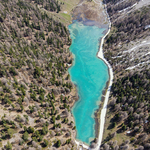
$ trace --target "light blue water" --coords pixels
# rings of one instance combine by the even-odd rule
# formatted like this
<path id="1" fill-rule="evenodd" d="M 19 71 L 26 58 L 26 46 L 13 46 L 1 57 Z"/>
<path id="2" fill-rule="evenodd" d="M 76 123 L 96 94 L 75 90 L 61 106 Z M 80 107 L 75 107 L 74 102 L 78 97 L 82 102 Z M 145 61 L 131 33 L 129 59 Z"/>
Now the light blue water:
<path id="1" fill-rule="evenodd" d="M 90 144 L 90 141 L 94 139 L 95 137 L 95 126 L 94 113 L 98 108 L 99 107 L 98 102 L 101 100 L 102 92 L 104 89 L 109 78 L 108 69 L 107 65 L 95 55 L 97 54 L 99 47 L 99 39 L 103 36 L 105 36 L 101 33 L 106 29 L 102 28 L 99 28 L 95 26 L 86 26 L 81 23 L 77 22 L 72 23 L 74 24 L 69 25 L 69 30 L 71 35 L 72 41 L 72 45 L 70 46 L 70 50 L 74 55 L 74 62 L 73 66 L 69 69 L 69 72 L 71 76 L 71 80 L 77 85 L 79 100 L 77 101 L 72 109 L 72 112 L 75 119 L 76 128 L 77 130 L 77 134 L 76 138 L 85 143 Z"/>

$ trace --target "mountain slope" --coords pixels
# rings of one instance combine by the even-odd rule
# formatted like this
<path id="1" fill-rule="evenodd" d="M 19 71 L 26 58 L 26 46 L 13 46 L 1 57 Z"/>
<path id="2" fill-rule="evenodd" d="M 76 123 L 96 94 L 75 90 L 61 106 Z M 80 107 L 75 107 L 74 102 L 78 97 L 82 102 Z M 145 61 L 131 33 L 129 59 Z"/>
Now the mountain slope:
<path id="1" fill-rule="evenodd" d="M 0 109 L 0 132 L 1 148 L 8 149 L 68 149 L 74 149 L 75 145 L 74 141 L 75 135 L 75 129 L 73 117 L 70 112 L 70 108 L 73 106 L 74 102 L 77 98 L 74 86 L 71 82 L 67 70 L 72 63 L 72 57 L 68 49 L 71 42 L 67 28 L 60 22 L 50 17 L 47 13 L 42 11 L 35 3 L 39 1 L 30 1 L 14 0 L 10 1 L 6 0 L 0 0 Z M 61 5 L 55 1 L 49 1 L 48 5 L 54 5 L 49 8 L 48 6 L 48 11 L 58 11 Z M 46 7 L 43 2 L 44 7 Z"/>
<path id="2" fill-rule="evenodd" d="M 149 29 L 150 21 L 149 15 L 150 9 L 149 1 L 129 0 L 125 1 L 117 0 L 106 0 L 107 9 L 112 23 L 112 27 L 110 33 L 105 40 L 104 49 L 105 56 L 113 68 L 114 74 L 114 82 L 111 90 L 110 101 L 108 105 L 103 142 L 101 149 L 138 149 L 136 150 L 146 149 L 146 150 L 150 148 L 149 133 L 149 123 L 150 119 L 149 114 L 150 108 L 149 110 L 150 90 L 149 88 L 150 84 L 150 57 L 149 59 L 150 51 L 150 27 Z"/>

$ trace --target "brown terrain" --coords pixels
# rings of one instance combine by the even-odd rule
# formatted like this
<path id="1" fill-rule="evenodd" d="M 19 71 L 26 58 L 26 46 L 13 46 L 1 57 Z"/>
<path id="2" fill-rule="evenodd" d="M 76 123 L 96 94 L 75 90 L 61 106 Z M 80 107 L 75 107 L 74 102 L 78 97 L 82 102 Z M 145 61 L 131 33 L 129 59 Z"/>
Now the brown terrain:
<path id="1" fill-rule="evenodd" d="M 86 21 L 91 20 L 89 21 L 94 21 L 96 25 L 97 24 L 99 25 L 106 24 L 108 23 L 106 15 L 103 8 L 102 9 L 103 5 L 102 7 L 101 2 L 92 1 L 88 0 L 82 0 L 77 6 L 74 10 L 73 13 L 73 19 L 75 20 Z"/>

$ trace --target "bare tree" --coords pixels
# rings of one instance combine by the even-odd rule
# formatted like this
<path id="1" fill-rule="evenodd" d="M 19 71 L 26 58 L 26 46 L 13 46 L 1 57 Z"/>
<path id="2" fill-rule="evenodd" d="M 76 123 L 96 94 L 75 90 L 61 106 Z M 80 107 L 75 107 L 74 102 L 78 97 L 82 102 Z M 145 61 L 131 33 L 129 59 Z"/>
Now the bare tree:
<path id="1" fill-rule="evenodd" d="M 115 110 L 117 111 L 121 110 L 120 103 L 115 106 Z"/>
<path id="2" fill-rule="evenodd" d="M 143 146 L 139 146 L 136 150 L 144 150 L 144 147 Z"/>
<path id="3" fill-rule="evenodd" d="M 117 144 L 114 148 L 114 150 L 119 150 L 119 146 Z"/>
<path id="4" fill-rule="evenodd" d="M 114 100 L 111 100 L 109 104 L 111 107 L 115 105 L 116 103 L 116 99 L 112 99 Z"/>
<path id="5" fill-rule="evenodd" d="M 32 141 L 32 144 L 34 148 L 37 148 L 38 145 L 37 144 L 35 141 Z"/>
<path id="6" fill-rule="evenodd" d="M 133 107 L 129 107 L 128 110 L 129 113 L 131 113 L 135 110 L 134 109 Z"/>
<path id="7" fill-rule="evenodd" d="M 106 143 L 104 145 L 104 150 L 109 150 L 110 146 Z"/>
<path id="8" fill-rule="evenodd" d="M 144 146 L 145 149 L 148 150 L 150 149 L 150 143 L 146 143 Z"/>
<path id="9" fill-rule="evenodd" d="M 121 146 L 120 149 L 123 150 L 128 150 L 129 149 L 129 145 L 123 145 L 125 146 Z"/>

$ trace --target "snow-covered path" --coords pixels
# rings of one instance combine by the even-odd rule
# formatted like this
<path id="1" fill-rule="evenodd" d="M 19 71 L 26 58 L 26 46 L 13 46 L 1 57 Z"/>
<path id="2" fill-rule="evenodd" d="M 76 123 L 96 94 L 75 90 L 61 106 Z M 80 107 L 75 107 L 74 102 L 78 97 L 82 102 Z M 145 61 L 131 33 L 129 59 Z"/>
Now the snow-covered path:
<path id="1" fill-rule="evenodd" d="M 128 53 L 126 52 L 130 53 L 136 49 L 142 46 L 149 45 L 150 44 L 149 40 L 147 43 L 147 41 L 143 41 L 142 44 L 140 44 L 128 50 L 124 51 L 122 52 L 124 53 Z"/>
<path id="2" fill-rule="evenodd" d="M 118 11 L 119 13 L 124 12 L 127 10 L 132 8 L 138 4 L 137 3 L 133 4 L 133 5 L 126 8 L 122 10 Z"/>
<path id="3" fill-rule="evenodd" d="M 150 61 L 145 61 L 147 62 L 142 62 L 134 66 L 129 67 L 124 70 L 131 70 L 137 67 L 146 63 L 148 63 L 146 64 L 150 63 Z"/>
<path id="4" fill-rule="evenodd" d="M 101 43 L 100 49 L 98 53 L 98 57 L 102 59 L 106 64 L 108 66 L 109 72 L 109 78 L 108 89 L 107 89 L 104 101 L 103 108 L 101 111 L 100 122 L 99 133 L 98 140 L 98 144 L 95 150 L 98 150 L 100 147 L 102 141 L 104 128 L 105 120 L 107 109 L 107 105 L 108 101 L 111 88 L 113 81 L 113 70 L 111 66 L 108 62 L 104 57 L 103 52 L 103 46 L 104 40 L 109 33 L 110 33 L 111 23 L 110 19 L 107 12 L 106 11 L 109 22 L 109 29 L 105 36 L 102 38 Z M 106 9 L 106 4 L 105 7 Z"/>
<path id="5" fill-rule="evenodd" d="M 140 0 L 136 6 L 135 9 L 138 9 L 142 7 L 148 5 L 146 6 L 150 5 L 150 0 Z"/>

